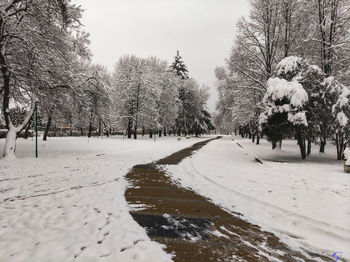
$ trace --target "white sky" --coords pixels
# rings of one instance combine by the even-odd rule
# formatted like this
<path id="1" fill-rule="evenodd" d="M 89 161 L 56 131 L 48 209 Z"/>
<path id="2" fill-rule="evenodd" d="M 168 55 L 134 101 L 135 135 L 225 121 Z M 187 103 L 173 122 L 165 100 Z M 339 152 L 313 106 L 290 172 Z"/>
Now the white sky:
<path id="1" fill-rule="evenodd" d="M 233 43 L 236 20 L 248 13 L 248 0 L 99 0 L 74 0 L 86 10 L 82 19 L 86 31 L 90 33 L 91 49 L 94 56 L 94 62 L 105 65 L 112 71 L 117 59 L 126 54 L 133 54 L 141 57 L 156 56 L 171 63 L 178 49 L 189 70 L 189 74 L 201 84 L 209 85 L 211 96 L 208 103 L 209 110 L 214 112 L 217 99 L 217 92 L 214 84 L 215 80 L 214 70 L 216 66 L 221 66 L 225 64 L 224 59 L 229 56 L 230 50 Z"/>

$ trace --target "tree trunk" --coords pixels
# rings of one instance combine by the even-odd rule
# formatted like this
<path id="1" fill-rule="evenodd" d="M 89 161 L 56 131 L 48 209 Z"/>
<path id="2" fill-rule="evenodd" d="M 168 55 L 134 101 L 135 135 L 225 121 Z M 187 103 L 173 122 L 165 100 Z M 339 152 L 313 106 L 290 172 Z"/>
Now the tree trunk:
<path id="1" fill-rule="evenodd" d="M 312 146 L 311 141 L 312 140 L 308 139 L 307 144 L 307 156 L 311 155 L 311 148 Z"/>
<path id="2" fill-rule="evenodd" d="M 277 141 L 273 140 L 272 143 L 272 150 L 276 148 L 277 146 Z"/>
<path id="3" fill-rule="evenodd" d="M 128 139 L 132 138 L 131 137 L 132 129 L 132 120 L 130 119 L 128 120 L 127 135 Z"/>
<path id="4" fill-rule="evenodd" d="M 6 138 L 4 150 L 3 157 L 7 159 L 15 159 L 16 142 L 17 134 L 16 129 L 10 122 L 8 132 L 6 136 Z"/>
<path id="5" fill-rule="evenodd" d="M 145 133 L 145 129 L 143 125 L 142 127 L 142 135 L 143 137 Z"/>
<path id="6" fill-rule="evenodd" d="M 167 136 L 167 131 L 165 126 L 163 129 L 163 132 L 164 136 Z"/>
<path id="7" fill-rule="evenodd" d="M 160 128 L 158 132 L 159 137 L 163 136 L 162 135 L 162 130 Z"/>
<path id="8" fill-rule="evenodd" d="M 70 123 L 70 136 L 73 136 L 73 131 L 72 127 L 73 125 L 71 120 Z"/>
<path id="9" fill-rule="evenodd" d="M 10 132 L 10 126 L 11 124 L 13 128 L 15 128 L 10 122 L 9 108 L 10 96 L 10 75 L 9 68 L 6 64 L 6 60 L 4 54 L 1 52 L 4 50 L 0 50 L 0 61 L 2 77 L 3 87 L 3 93 L 4 91 L 3 98 L 3 106 L 2 111 L 3 109 L 4 118 L 6 127 Z"/>
<path id="10" fill-rule="evenodd" d="M 101 136 L 101 130 L 102 128 L 101 119 L 99 119 L 99 125 L 98 136 Z"/>
<path id="11" fill-rule="evenodd" d="M 153 136 L 153 130 L 150 129 L 149 132 L 149 138 L 152 138 Z"/>
<path id="12" fill-rule="evenodd" d="M 252 141 L 254 144 L 255 140 L 255 135 L 253 133 L 252 137 Z"/>
<path id="13" fill-rule="evenodd" d="M 337 156 L 337 160 L 342 160 L 343 158 L 343 153 L 346 147 L 345 138 L 344 140 L 344 135 L 342 134 L 337 133 L 336 136 L 336 140 Z"/>
<path id="14" fill-rule="evenodd" d="M 88 137 L 90 138 L 92 134 L 92 121 L 90 120 L 89 126 Z"/>
<path id="15" fill-rule="evenodd" d="M 299 146 L 302 159 L 305 159 L 306 157 L 306 150 L 305 139 L 300 132 L 299 132 L 297 136 L 298 138 L 298 142 Z"/>
<path id="16" fill-rule="evenodd" d="M 8 116 L 7 117 L 7 125 L 8 131 L 6 137 L 5 145 L 4 150 L 3 157 L 7 159 L 12 159 L 16 158 L 15 155 L 16 143 L 17 133 L 20 133 L 25 127 L 28 123 L 30 119 L 33 115 L 35 108 L 35 104 L 34 102 L 30 111 L 26 116 L 21 125 L 17 127 L 13 126 L 13 125 L 10 119 L 9 114 L 7 111 L 3 114 Z"/>
<path id="17" fill-rule="evenodd" d="M 259 145 L 260 143 L 260 135 L 258 131 L 257 135 L 256 144 Z"/>
<path id="18" fill-rule="evenodd" d="M 278 146 L 281 151 L 282 148 L 282 139 L 278 141 Z"/>
<path id="19" fill-rule="evenodd" d="M 134 139 L 137 139 L 137 122 L 135 122 L 134 131 Z"/>
<path id="20" fill-rule="evenodd" d="M 321 139 L 319 152 L 321 153 L 325 153 L 326 139 L 322 138 Z"/>
<path id="21" fill-rule="evenodd" d="M 47 141 L 47 138 L 49 130 L 51 125 L 52 117 L 53 116 L 49 115 L 48 120 L 46 125 L 44 134 L 43 139 L 43 141 Z"/>

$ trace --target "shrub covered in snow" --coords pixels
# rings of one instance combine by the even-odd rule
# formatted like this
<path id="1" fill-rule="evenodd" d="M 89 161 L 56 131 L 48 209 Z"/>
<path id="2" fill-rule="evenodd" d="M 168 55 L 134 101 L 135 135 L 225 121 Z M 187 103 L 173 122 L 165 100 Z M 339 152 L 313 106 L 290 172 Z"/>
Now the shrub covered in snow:
<path id="1" fill-rule="evenodd" d="M 300 83 L 299 80 L 302 68 L 302 63 L 300 58 L 294 57 L 288 57 L 280 62 L 277 67 L 277 77 L 271 78 L 267 81 L 267 89 L 263 100 L 263 104 L 265 108 L 264 112 L 260 116 L 259 123 L 266 133 L 269 140 L 272 141 L 273 148 L 276 146 L 276 142 L 282 140 L 286 135 L 290 134 L 293 127 L 304 127 L 308 126 L 307 115 L 306 117 L 305 106 L 308 101 L 308 94 Z"/>
<path id="2" fill-rule="evenodd" d="M 345 86 L 335 82 L 334 86 L 335 86 L 334 90 L 337 96 L 337 100 L 335 104 L 333 105 L 332 112 L 336 115 L 337 123 L 341 129 L 345 129 L 349 122 L 350 112 L 349 108 L 350 106 L 350 89 Z"/>
<path id="3" fill-rule="evenodd" d="M 301 58 L 293 56 L 289 56 L 289 57 L 283 59 L 277 66 L 277 76 L 281 78 L 283 78 L 289 81 L 296 77 L 301 71 L 302 65 L 303 62 Z"/>
<path id="4" fill-rule="evenodd" d="M 350 143 L 350 120 L 349 122 L 350 116 L 350 89 L 347 87 L 333 80 L 332 87 L 332 92 L 333 90 L 336 98 L 336 101 L 332 108 L 332 112 L 335 120 L 333 126 L 334 129 L 333 138 L 337 146 L 337 159 L 340 160 L 342 156 L 342 153 L 346 147 L 346 143 Z"/>
<path id="5" fill-rule="evenodd" d="M 271 78 L 267 81 L 267 87 L 263 102 L 265 109 L 260 116 L 259 123 L 264 130 L 268 137 L 273 143 L 273 149 L 275 142 L 293 134 L 297 136 L 299 145 L 303 147 L 307 138 L 309 147 L 307 153 L 311 152 L 311 142 L 319 138 L 321 142 L 320 152 L 324 152 L 326 141 L 332 134 L 338 149 L 337 158 L 341 160 L 341 155 L 350 136 L 350 89 L 341 84 L 332 77 L 327 78 L 321 69 L 315 65 L 309 65 L 300 58 L 291 56 L 284 59 L 278 64 L 276 73 L 277 77 Z M 302 157 L 305 159 L 304 148 L 301 149 Z"/>
<path id="6" fill-rule="evenodd" d="M 269 117 L 276 113 L 287 113 L 289 121 L 293 124 L 301 124 L 307 126 L 307 122 L 305 114 L 303 111 L 303 106 L 308 102 L 308 96 L 306 92 L 302 86 L 299 82 L 295 81 L 288 82 L 287 80 L 278 78 L 270 78 L 267 83 L 267 90 L 265 95 L 263 99 L 263 103 L 265 104 L 266 108 L 260 119 L 261 124 L 268 122 Z"/>

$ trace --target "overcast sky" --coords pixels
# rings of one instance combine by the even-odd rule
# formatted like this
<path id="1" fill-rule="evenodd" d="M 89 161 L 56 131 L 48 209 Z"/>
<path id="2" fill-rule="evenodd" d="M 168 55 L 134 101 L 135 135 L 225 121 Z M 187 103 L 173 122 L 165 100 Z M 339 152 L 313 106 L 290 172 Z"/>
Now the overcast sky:
<path id="1" fill-rule="evenodd" d="M 173 60 L 177 49 L 188 67 L 190 76 L 194 78 L 201 84 L 209 85 L 211 96 L 208 102 L 209 111 L 214 111 L 217 98 L 216 89 L 214 85 L 215 80 L 214 71 L 215 67 L 225 65 L 224 59 L 229 55 L 234 38 L 236 21 L 242 16 L 247 15 L 248 11 L 248 0 L 99 0 L 76 0 L 84 9 L 83 23 L 86 31 L 90 33 L 91 49 L 94 56 L 93 61 L 106 66 L 112 71 L 117 60 L 125 54 L 133 54 L 141 57 L 156 56 L 165 60 L 170 64 Z"/>

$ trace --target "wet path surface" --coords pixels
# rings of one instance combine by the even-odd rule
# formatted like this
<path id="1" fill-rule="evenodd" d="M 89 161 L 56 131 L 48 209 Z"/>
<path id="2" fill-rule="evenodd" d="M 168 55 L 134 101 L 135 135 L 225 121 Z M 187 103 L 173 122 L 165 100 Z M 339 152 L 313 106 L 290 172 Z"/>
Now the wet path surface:
<path id="1" fill-rule="evenodd" d="M 275 257 L 283 261 L 316 261 L 316 259 L 329 262 L 333 259 L 308 252 L 308 258 L 299 252 L 292 250 L 271 233 L 262 230 L 256 225 L 251 224 L 241 218 L 241 214 L 232 214 L 222 209 L 203 197 L 188 189 L 182 188 L 173 181 L 158 165 L 176 165 L 183 159 L 191 155 L 211 140 L 195 143 L 192 147 L 184 149 L 154 163 L 136 166 L 125 176 L 132 186 L 125 192 L 126 201 L 133 206 L 141 205 L 141 209 L 131 212 L 134 219 L 145 228 L 149 237 L 153 240 L 166 245 L 166 251 L 175 255 L 173 261 L 270 261 Z"/>

